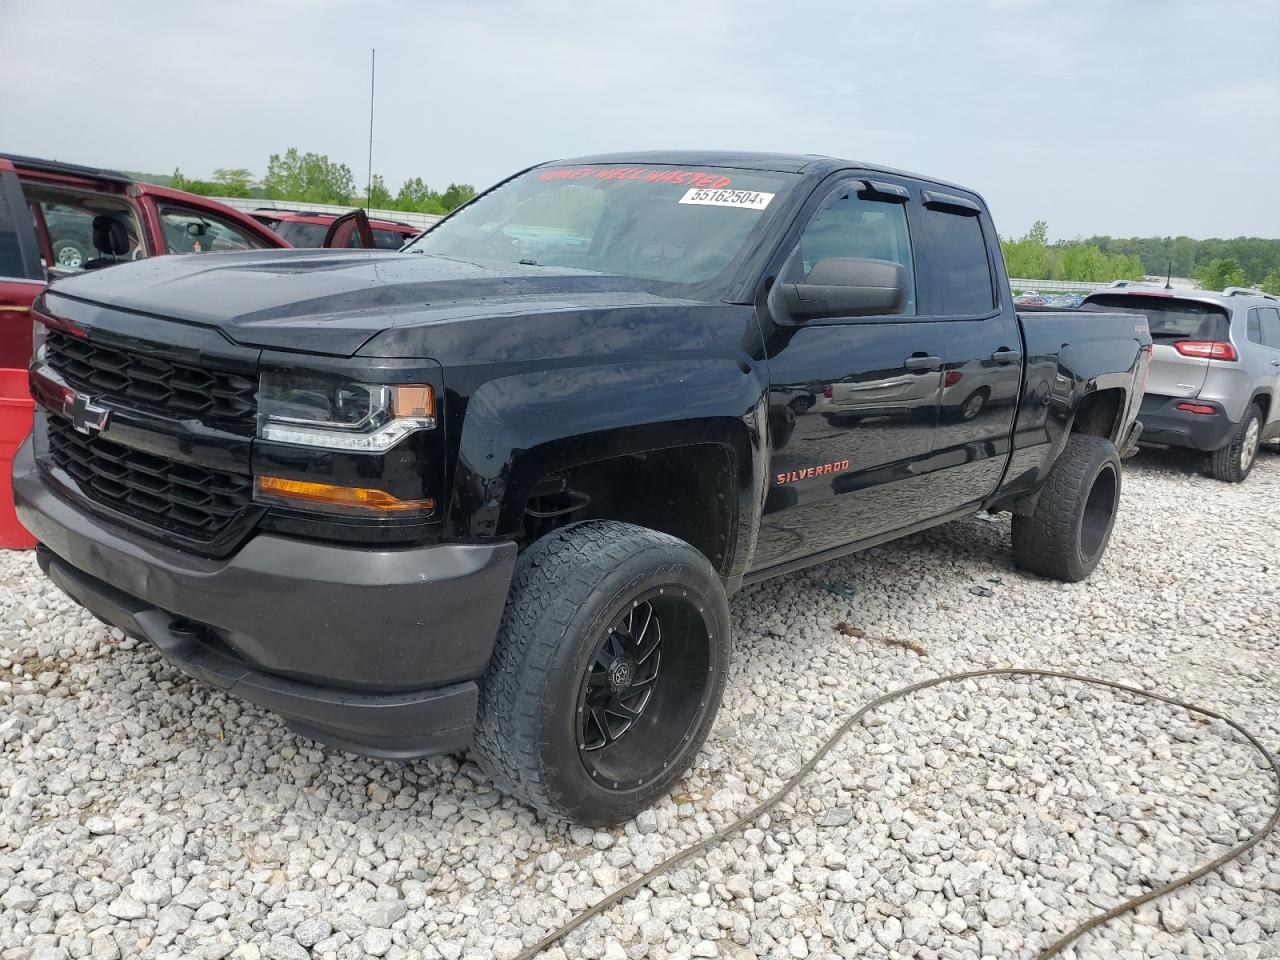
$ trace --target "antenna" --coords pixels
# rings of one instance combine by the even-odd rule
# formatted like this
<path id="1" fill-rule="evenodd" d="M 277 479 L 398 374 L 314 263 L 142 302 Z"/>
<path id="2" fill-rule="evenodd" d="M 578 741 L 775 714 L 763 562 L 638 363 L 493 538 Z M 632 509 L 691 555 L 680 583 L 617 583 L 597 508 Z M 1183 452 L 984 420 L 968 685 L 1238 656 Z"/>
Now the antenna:
<path id="1" fill-rule="evenodd" d="M 1168 262 L 1168 271 L 1166 283 L 1164 289 L 1168 290 L 1172 289 L 1171 283 L 1172 263 L 1171 258 Z"/>
<path id="2" fill-rule="evenodd" d="M 376 49 L 371 49 L 370 107 L 369 116 L 369 138 L 366 201 L 366 210 L 370 210 L 371 202 L 372 168 L 373 137 L 374 127 L 374 100 L 376 69 Z"/>

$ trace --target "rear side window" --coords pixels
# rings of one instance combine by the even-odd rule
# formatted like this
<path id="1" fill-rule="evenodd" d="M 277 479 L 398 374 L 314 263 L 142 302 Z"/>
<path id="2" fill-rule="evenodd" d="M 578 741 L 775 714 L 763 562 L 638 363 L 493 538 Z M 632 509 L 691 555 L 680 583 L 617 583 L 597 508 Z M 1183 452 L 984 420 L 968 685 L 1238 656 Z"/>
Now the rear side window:
<path id="1" fill-rule="evenodd" d="M 980 218 L 974 215 L 964 215 L 936 209 L 926 209 L 924 215 L 932 233 L 931 266 L 939 296 L 939 309 L 943 315 L 976 315 L 989 313 L 996 305 L 986 244 Z"/>
<path id="2" fill-rule="evenodd" d="M 1261 331 L 1261 320 L 1258 308 L 1254 308 L 1249 311 L 1247 319 L 1247 339 L 1251 342 L 1262 345 L 1263 341 Z"/>
<path id="3" fill-rule="evenodd" d="M 1172 297 L 1146 296 L 1134 294 L 1097 294 L 1089 297 L 1081 307 L 1084 311 L 1103 312 L 1116 311 L 1146 315 L 1152 338 L 1158 341 L 1188 340 L 1209 341 L 1224 341 L 1228 339 L 1230 322 L 1226 310 L 1214 304 L 1179 299 Z"/>
<path id="4" fill-rule="evenodd" d="M 409 238 L 398 231 L 381 228 L 373 228 L 372 231 L 374 239 L 375 247 L 379 249 L 398 250 Z"/>
<path id="5" fill-rule="evenodd" d="M 319 224 L 296 221 L 284 221 L 277 226 L 276 232 L 294 247 L 322 247 L 328 230 L 328 224 Z"/>
<path id="6" fill-rule="evenodd" d="M 1259 308 L 1262 342 L 1265 346 L 1280 350 L 1280 311 L 1276 308 Z"/>

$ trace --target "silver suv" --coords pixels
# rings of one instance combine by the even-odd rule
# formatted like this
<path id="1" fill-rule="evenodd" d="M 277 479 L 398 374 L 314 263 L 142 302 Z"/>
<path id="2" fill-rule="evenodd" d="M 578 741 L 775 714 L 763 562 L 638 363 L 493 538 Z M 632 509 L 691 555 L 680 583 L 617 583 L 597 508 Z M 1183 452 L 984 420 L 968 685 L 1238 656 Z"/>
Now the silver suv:
<path id="1" fill-rule="evenodd" d="M 1280 436 L 1280 298 L 1245 288 L 1229 288 L 1221 292 L 1126 285 L 1122 288 L 1091 294 L 1083 303 L 1081 310 L 1122 311 L 1146 315 L 1154 343 L 1149 378 L 1140 414 L 1143 442 L 1189 448 L 1206 453 L 1213 477 L 1228 482 L 1242 482 L 1249 474 L 1262 442 Z"/>

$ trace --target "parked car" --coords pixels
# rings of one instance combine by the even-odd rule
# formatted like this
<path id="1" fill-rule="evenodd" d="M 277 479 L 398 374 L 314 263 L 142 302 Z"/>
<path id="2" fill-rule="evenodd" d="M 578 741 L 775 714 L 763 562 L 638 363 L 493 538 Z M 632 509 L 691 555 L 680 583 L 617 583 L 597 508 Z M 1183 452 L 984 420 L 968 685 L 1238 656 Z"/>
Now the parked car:
<path id="1" fill-rule="evenodd" d="M 1086 311 L 1126 310 L 1146 316 L 1155 345 L 1141 416 L 1144 425 L 1143 442 L 1191 449 L 1206 454 L 1208 469 L 1217 480 L 1240 483 L 1251 473 L 1261 443 L 1280 436 L 1280 298 L 1254 290 L 1229 288 L 1221 293 L 1191 289 L 1127 287 L 1090 295 L 1081 308 Z"/>
<path id="2" fill-rule="evenodd" d="M 249 213 L 252 217 L 272 229 L 294 247 L 326 247 L 326 234 L 337 219 L 337 215 L 305 211 L 301 212 L 279 210 L 272 208 L 263 208 Z M 396 250 L 420 233 L 420 229 L 406 223 L 370 218 L 368 222 L 372 233 L 374 248 Z M 363 246 L 353 242 L 351 246 Z"/>
<path id="3" fill-rule="evenodd" d="M 88 270 L 163 254 L 284 248 L 289 245 L 252 218 L 214 201 L 185 192 L 142 182 L 112 171 L 26 157 L 0 154 L 0 368 L 26 368 L 31 356 L 30 305 L 47 282 Z"/>
<path id="4" fill-rule="evenodd" d="M 983 510 L 1013 512 L 1013 560 L 1035 573 L 1075 582 L 1094 571 L 1108 543 L 1122 492 L 1120 450 L 1132 443 L 1151 344 L 1141 315 L 1015 312 L 995 228 L 979 195 L 929 178 L 812 156 L 682 153 L 594 157 L 539 166 L 504 181 L 400 251 L 288 251 L 226 255 L 216 264 L 180 258 L 76 278 L 51 289 L 37 306 L 43 334 L 30 374 L 41 409 L 14 471 L 19 516 L 40 541 L 38 561 L 64 591 L 112 625 L 151 642 L 181 669 L 282 714 L 299 733 L 360 753 L 401 758 L 469 748 L 498 786 L 549 813 L 587 824 L 618 823 L 654 801 L 686 771 L 712 724 L 728 674 L 731 624 L 726 597 L 743 586 Z M 826 388 L 892 379 L 919 380 L 929 401 L 839 427 L 817 414 Z M 948 385 L 989 383 L 993 399 L 964 420 L 942 417 Z"/>

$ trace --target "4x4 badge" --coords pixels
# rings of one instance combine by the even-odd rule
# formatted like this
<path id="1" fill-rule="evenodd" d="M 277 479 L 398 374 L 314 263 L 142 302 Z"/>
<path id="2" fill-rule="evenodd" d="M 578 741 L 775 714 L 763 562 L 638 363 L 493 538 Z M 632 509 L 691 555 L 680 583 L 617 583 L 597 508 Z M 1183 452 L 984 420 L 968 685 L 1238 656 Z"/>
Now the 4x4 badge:
<path id="1" fill-rule="evenodd" d="M 83 434 L 88 434 L 105 431 L 109 425 L 111 409 L 96 404 L 91 396 L 76 392 L 65 397 L 63 405 L 63 413 L 70 419 L 74 429 Z"/>

